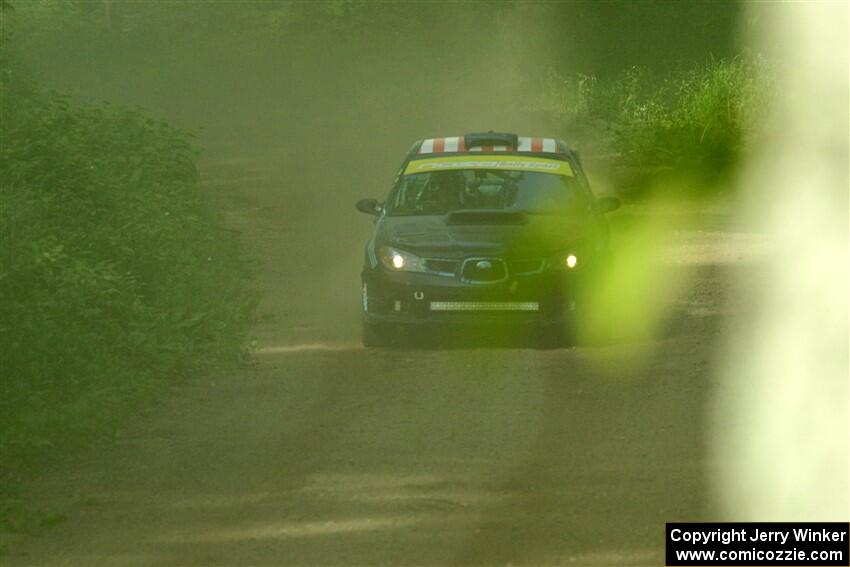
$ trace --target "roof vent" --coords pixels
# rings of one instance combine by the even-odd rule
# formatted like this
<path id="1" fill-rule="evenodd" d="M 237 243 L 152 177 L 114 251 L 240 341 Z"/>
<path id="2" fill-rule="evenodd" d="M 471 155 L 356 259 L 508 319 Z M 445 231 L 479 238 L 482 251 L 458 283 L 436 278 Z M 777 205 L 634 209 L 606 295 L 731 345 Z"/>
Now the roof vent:
<path id="1" fill-rule="evenodd" d="M 464 144 L 467 149 L 474 147 L 489 146 L 505 146 L 516 149 L 518 146 L 518 135 L 510 133 L 499 133 L 490 131 L 485 133 L 472 133 L 464 135 Z"/>

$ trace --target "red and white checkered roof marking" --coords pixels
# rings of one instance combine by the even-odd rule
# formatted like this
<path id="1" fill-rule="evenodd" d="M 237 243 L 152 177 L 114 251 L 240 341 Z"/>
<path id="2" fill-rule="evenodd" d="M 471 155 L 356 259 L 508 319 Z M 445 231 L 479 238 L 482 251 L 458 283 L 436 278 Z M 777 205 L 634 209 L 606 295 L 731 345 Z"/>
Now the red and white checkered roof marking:
<path id="1" fill-rule="evenodd" d="M 494 146 L 477 146 L 467 150 L 464 145 L 464 136 L 454 137 L 434 138 L 423 140 L 418 153 L 422 154 L 437 153 L 476 152 L 492 152 L 507 151 L 560 153 L 561 150 L 556 140 L 552 138 L 526 137 L 519 137 L 516 150 L 507 146 L 500 145 Z"/>

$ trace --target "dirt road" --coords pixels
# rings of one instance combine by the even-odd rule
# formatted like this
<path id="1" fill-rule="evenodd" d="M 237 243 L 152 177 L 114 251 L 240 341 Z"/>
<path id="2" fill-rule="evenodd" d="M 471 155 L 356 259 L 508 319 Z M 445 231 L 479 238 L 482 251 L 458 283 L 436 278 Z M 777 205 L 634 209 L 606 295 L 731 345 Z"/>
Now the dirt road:
<path id="1" fill-rule="evenodd" d="M 227 219 L 263 257 L 261 322 L 258 326 L 255 365 L 190 379 L 150 415 L 136 417 L 117 447 L 81 453 L 38 481 L 32 489 L 40 506 L 63 513 L 67 520 L 44 533 L 15 542 L 3 560 L 6 565 L 503 565 L 507 564 L 662 565 L 663 522 L 713 519 L 706 487 L 707 404 L 712 392 L 712 364 L 731 308 L 727 296 L 733 271 L 747 263 L 751 237 L 730 231 L 723 216 L 702 215 L 698 230 L 679 230 L 670 244 L 669 262 L 687 267 L 693 279 L 668 301 L 672 310 L 654 340 L 539 352 L 514 345 L 456 348 L 365 350 L 359 346 L 358 275 L 362 242 L 370 221 L 353 211 L 352 200 L 322 201 L 309 194 L 276 191 L 281 175 L 273 161 L 231 161 L 205 165 L 206 184 L 227 210 Z"/>

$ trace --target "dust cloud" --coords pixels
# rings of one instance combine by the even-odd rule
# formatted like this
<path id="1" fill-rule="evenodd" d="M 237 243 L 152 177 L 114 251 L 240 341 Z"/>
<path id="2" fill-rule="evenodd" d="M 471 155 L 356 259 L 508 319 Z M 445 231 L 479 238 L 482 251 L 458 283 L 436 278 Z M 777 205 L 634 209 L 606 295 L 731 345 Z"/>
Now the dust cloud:
<path id="1" fill-rule="evenodd" d="M 754 203 L 742 227 L 729 227 L 729 208 L 660 201 L 629 205 L 611 216 L 621 255 L 608 289 L 628 336 L 619 343 L 541 352 L 527 349 L 364 350 L 359 344 L 359 275 L 371 218 L 354 211 L 357 198 L 384 198 L 406 151 L 415 139 L 487 130 L 560 137 L 581 149 L 585 140 L 534 109 L 533 100 L 548 71 L 612 75 L 633 65 L 692 66 L 732 51 L 721 29 L 737 16 L 737 3 L 679 2 L 675 18 L 669 2 L 252 3 L 269 9 L 240 11 L 245 2 L 157 3 L 159 10 L 174 10 L 172 22 L 144 3 L 112 3 L 111 28 L 100 35 L 43 39 L 22 56 L 47 85 L 89 100 L 141 106 L 152 114 L 197 133 L 203 189 L 261 262 L 257 285 L 261 292 L 255 365 L 196 381 L 136 433 L 138 442 L 95 457 L 77 476 L 79 495 L 106 493 L 106 506 L 74 517 L 48 548 L 20 561 L 48 556 L 82 564 L 110 564 L 139 552 L 149 563 L 364 564 L 410 559 L 425 564 L 507 563 L 660 564 L 658 543 L 665 521 L 713 521 L 717 501 L 730 519 L 847 519 L 847 467 L 847 95 L 846 8 L 762 5 L 747 10 L 776 36 L 758 38 L 777 49 L 785 95 L 766 128 L 764 144 L 739 182 Z M 609 189 L 604 162 L 586 158 L 599 193 Z M 68 479 L 62 470 L 47 493 L 68 496 Z M 335 18 L 322 11 L 350 6 L 366 7 L 350 17 Z M 739 322 L 729 340 L 717 345 L 730 320 Z M 741 293 L 729 300 L 730 280 L 739 275 Z M 774 251 L 769 269 L 751 263 Z M 607 324 L 610 311 L 600 308 L 596 326 Z M 390 535 L 365 531 L 372 519 Z M 776 48 L 783 33 L 794 40 Z M 827 47 L 844 41 L 844 52 Z"/>

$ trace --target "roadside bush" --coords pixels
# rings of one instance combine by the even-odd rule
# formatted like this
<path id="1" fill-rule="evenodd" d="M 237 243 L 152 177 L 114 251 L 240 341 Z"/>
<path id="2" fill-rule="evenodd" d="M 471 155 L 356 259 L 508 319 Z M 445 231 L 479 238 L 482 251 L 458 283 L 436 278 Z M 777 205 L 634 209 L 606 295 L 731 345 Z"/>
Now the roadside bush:
<path id="1" fill-rule="evenodd" d="M 642 171 L 642 181 L 649 184 L 660 175 L 670 175 L 690 180 L 700 191 L 721 187 L 723 179 L 734 169 L 765 106 L 767 72 L 762 61 L 738 58 L 731 60 L 714 60 L 702 67 L 660 78 L 640 69 L 631 69 L 616 79 L 605 81 L 583 75 L 566 78 L 553 74 L 548 77 L 543 97 L 537 106 L 561 124 L 562 129 L 583 140 L 596 152 L 614 151 L 616 166 Z"/>
<path id="2" fill-rule="evenodd" d="M 65 96 L 24 87 L 11 72 L 4 72 L 0 81 L 0 367 L 0 463 L 12 469 L 26 459 L 58 443 L 81 439 L 100 431 L 161 385 L 210 361 L 233 359 L 239 354 L 255 301 L 248 284 L 251 270 L 233 233 L 225 230 L 200 193 L 194 161 L 196 154 L 188 135 L 135 111 L 106 107 L 75 108 Z"/>

